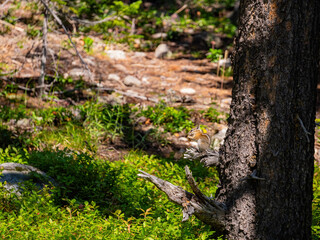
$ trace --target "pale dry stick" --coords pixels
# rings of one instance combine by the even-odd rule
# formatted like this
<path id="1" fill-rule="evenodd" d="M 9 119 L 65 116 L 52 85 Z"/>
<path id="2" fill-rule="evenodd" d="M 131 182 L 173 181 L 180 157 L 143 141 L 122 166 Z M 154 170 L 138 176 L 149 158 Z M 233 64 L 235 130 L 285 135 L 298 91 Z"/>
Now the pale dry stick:
<path id="1" fill-rule="evenodd" d="M 116 16 L 113 16 L 109 17 L 109 16 L 101 20 L 95 21 L 84 20 L 75 18 L 71 18 L 71 19 L 76 21 L 82 24 L 91 25 L 95 25 L 108 21 L 113 20 L 120 17 Z"/>
<path id="2" fill-rule="evenodd" d="M 2 8 L 11 0 L 6 0 L 5 2 L 0 5 L 0 10 L 4 9 Z M 0 14 L 0 17 L 2 17 L 2 14 Z"/>
<path id="3" fill-rule="evenodd" d="M 224 82 L 225 70 L 226 62 L 228 54 L 228 50 L 226 50 L 224 56 L 223 69 L 222 76 L 222 80 L 221 89 L 223 89 Z"/>
<path id="4" fill-rule="evenodd" d="M 42 52 L 41 61 L 40 76 L 38 81 L 39 87 L 39 98 L 41 98 L 44 93 L 44 83 L 46 71 L 46 67 L 47 49 L 47 39 L 48 21 L 48 11 L 46 8 L 44 11 L 43 31 L 43 37 Z"/>
<path id="5" fill-rule="evenodd" d="M 24 29 L 21 28 L 13 25 L 5 21 L 1 20 L 0 19 L 0 23 L 7 26 L 11 28 L 13 28 L 18 31 L 20 32 L 24 32 Z"/>
<path id="6" fill-rule="evenodd" d="M 81 62 L 89 74 L 90 78 L 90 79 L 93 83 L 93 79 L 94 80 L 91 72 L 88 66 L 85 62 L 77 49 L 77 48 L 71 37 L 66 28 L 60 19 L 54 12 L 52 9 L 50 9 L 48 5 L 45 1 L 46 0 L 40 0 L 48 11 L 61 26 L 64 30 L 68 37 L 72 45 L 76 52 L 76 53 L 80 59 Z"/>
<path id="7" fill-rule="evenodd" d="M 134 18 L 133 17 L 132 21 L 130 35 L 134 35 L 136 27 L 136 19 Z"/>
<path id="8" fill-rule="evenodd" d="M 221 56 L 219 55 L 218 63 L 217 70 L 217 75 L 219 78 L 220 64 Z M 217 89 L 217 82 L 215 82 L 215 86 Z"/>
<path id="9" fill-rule="evenodd" d="M 178 14 L 188 7 L 188 6 L 189 5 L 185 4 L 173 14 L 171 15 Z"/>

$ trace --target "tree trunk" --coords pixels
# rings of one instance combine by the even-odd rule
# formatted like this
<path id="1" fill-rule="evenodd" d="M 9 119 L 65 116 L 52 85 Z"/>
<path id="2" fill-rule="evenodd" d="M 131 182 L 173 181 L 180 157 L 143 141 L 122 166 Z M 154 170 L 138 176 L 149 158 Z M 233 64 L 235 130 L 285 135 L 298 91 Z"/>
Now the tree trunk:
<path id="1" fill-rule="evenodd" d="M 316 92 L 317 81 L 319 77 L 320 5 L 318 0 L 305 1 L 301 0 L 292 1 L 274 0 L 241 0 L 240 7 L 239 32 L 237 38 L 234 59 L 234 85 L 228 131 L 224 144 L 221 149 L 219 170 L 220 184 L 217 194 L 217 200 L 226 203 L 226 235 L 228 239 L 311 239 L 313 163 Z M 258 176 L 266 180 L 242 180 L 255 170 Z"/>

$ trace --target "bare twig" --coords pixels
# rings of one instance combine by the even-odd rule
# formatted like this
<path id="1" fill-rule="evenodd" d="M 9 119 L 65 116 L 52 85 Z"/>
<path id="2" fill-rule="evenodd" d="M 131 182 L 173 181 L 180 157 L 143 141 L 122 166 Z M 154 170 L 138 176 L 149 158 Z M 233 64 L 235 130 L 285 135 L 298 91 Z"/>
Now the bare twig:
<path id="1" fill-rule="evenodd" d="M 224 56 L 223 69 L 222 76 L 222 80 L 221 89 L 223 89 L 224 81 L 225 74 L 226 62 L 228 55 L 228 50 L 226 50 Z"/>
<path id="2" fill-rule="evenodd" d="M 21 28 L 13 25 L 5 21 L 1 20 L 0 19 L 0 23 L 7 26 L 11 28 L 13 28 L 18 31 L 20 32 L 24 32 L 24 29 Z"/>
<path id="3" fill-rule="evenodd" d="M 45 89 L 44 88 L 44 83 L 46 71 L 46 67 L 47 49 L 47 36 L 48 16 L 48 12 L 46 8 L 44 11 L 43 31 L 43 40 L 42 49 L 41 64 L 40 75 L 38 83 L 39 85 L 39 97 L 41 98 L 44 93 Z"/>
<path id="4" fill-rule="evenodd" d="M 6 0 L 5 2 L 0 5 L 0 10 L 4 9 L 2 8 L 11 0 Z M 2 17 L 2 14 L 0 14 L 0 17 Z"/>
<path id="5" fill-rule="evenodd" d="M 178 14 L 188 7 L 187 3 L 186 5 L 185 3 L 183 6 L 174 13 L 171 15 Z"/>
<path id="6" fill-rule="evenodd" d="M 48 11 L 61 26 L 63 28 L 69 39 L 78 56 L 79 57 L 82 64 L 88 72 L 90 77 L 90 79 L 93 83 L 93 76 L 88 66 L 85 62 L 77 49 L 75 44 L 72 39 L 66 28 L 60 19 L 54 12 L 54 11 L 50 9 L 48 5 L 45 1 L 46 0 L 40 0 Z"/>
<path id="7" fill-rule="evenodd" d="M 95 25 L 105 22 L 113 20 L 119 18 L 119 16 L 109 16 L 101 20 L 95 21 L 84 20 L 75 18 L 71 18 L 71 19 L 76 21 L 80 23 L 80 24 L 91 25 Z"/>

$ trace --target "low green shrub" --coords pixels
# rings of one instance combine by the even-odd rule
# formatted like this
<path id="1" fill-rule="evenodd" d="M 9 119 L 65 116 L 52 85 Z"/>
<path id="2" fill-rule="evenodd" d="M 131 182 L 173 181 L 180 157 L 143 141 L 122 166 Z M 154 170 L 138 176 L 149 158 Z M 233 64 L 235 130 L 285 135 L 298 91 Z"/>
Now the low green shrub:
<path id="1" fill-rule="evenodd" d="M 140 111 L 142 112 L 138 115 L 144 116 L 150 119 L 152 123 L 156 126 L 160 126 L 164 128 L 165 132 L 170 132 L 174 133 L 184 131 L 182 130 L 190 131 L 193 126 L 194 128 L 194 125 L 190 119 L 191 117 L 189 112 L 186 108 L 182 107 L 180 107 L 176 108 L 167 106 L 164 102 L 161 103 L 154 106 L 148 106 L 147 109 Z"/>

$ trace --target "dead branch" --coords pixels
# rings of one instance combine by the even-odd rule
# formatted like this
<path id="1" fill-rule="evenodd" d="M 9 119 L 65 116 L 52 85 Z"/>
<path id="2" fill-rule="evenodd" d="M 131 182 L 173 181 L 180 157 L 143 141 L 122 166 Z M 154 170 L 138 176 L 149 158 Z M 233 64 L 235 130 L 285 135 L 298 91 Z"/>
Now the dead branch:
<path id="1" fill-rule="evenodd" d="M 41 98 L 44 93 L 45 89 L 44 88 L 44 83 L 46 71 L 46 67 L 47 49 L 47 43 L 48 17 L 48 12 L 46 8 L 44 11 L 43 31 L 43 40 L 42 49 L 41 64 L 40 75 L 38 83 L 39 85 L 39 97 Z"/>
<path id="2" fill-rule="evenodd" d="M 73 18 L 70 19 L 78 22 L 80 23 L 80 24 L 91 25 L 91 26 L 99 24 L 105 22 L 113 20 L 119 18 L 119 16 L 109 16 L 101 20 L 95 21 L 91 21 L 83 19 L 79 19 L 71 17 Z"/>
<path id="3" fill-rule="evenodd" d="M 63 29 L 66 34 L 67 34 L 68 38 L 69 39 L 79 58 L 82 64 L 85 68 L 89 74 L 90 78 L 90 79 L 93 83 L 93 76 L 88 66 L 77 49 L 77 48 L 71 37 L 66 28 L 59 17 L 58 17 L 52 9 L 50 9 L 48 5 L 45 1 L 46 0 L 40 0 L 43 4 L 47 10 L 54 18 Z"/>
<path id="4" fill-rule="evenodd" d="M 223 203 L 220 203 L 210 199 L 201 192 L 196 185 L 191 173 L 189 169 L 187 176 L 192 185 L 192 189 L 196 191 L 196 194 L 193 194 L 185 190 L 178 186 L 172 184 L 166 181 L 149 174 L 139 169 L 140 174 L 138 176 L 147 180 L 153 183 L 158 189 L 162 191 L 168 196 L 169 200 L 183 207 L 183 221 L 185 221 L 193 214 L 199 219 L 208 225 L 215 226 L 217 230 L 222 230 L 224 227 L 224 222 L 225 208 Z"/>
<path id="5" fill-rule="evenodd" d="M 7 0 L 3 2 L 0 6 L 0 10 L 4 9 L 2 8 L 11 0 Z M 2 14 L 0 14 L 0 17 L 2 17 Z"/>
<path id="6" fill-rule="evenodd" d="M 209 203 L 210 204 L 215 208 L 216 208 L 221 211 L 225 211 L 226 210 L 224 205 L 208 197 L 201 192 L 196 183 L 188 166 L 185 166 L 185 171 L 188 182 L 195 195 L 205 204 Z"/>
<path id="7" fill-rule="evenodd" d="M 187 151 L 184 154 L 184 159 L 188 159 L 192 161 L 196 160 L 200 160 L 200 162 L 204 164 L 205 167 L 216 166 L 219 164 L 219 153 L 214 151 L 214 150 L 209 149 L 205 151 L 201 152 L 200 152 L 196 149 L 192 147 L 185 150 Z"/>

